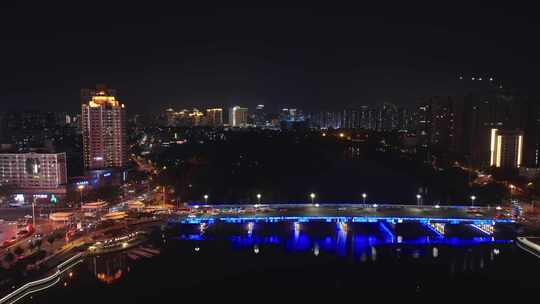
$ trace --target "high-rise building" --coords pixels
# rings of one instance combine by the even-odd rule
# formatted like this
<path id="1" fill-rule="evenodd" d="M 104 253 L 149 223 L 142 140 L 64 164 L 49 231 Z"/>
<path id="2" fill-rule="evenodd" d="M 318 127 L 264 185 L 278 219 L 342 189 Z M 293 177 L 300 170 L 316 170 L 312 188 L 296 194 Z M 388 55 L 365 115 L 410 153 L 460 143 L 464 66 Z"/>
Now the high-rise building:
<path id="1" fill-rule="evenodd" d="M 66 184 L 67 180 L 66 161 L 66 153 L 60 153 L 50 154 L 48 153 L 2 153 L 0 156 L 0 184 L 8 185 L 12 185 L 19 189 L 55 189 L 62 185 Z"/>
<path id="2" fill-rule="evenodd" d="M 399 109 L 398 107 L 397 120 L 397 129 L 401 131 L 411 131 L 413 128 L 413 117 L 411 112 L 408 108 L 400 107 Z"/>
<path id="3" fill-rule="evenodd" d="M 187 113 L 188 123 L 188 125 L 193 126 L 199 126 L 203 125 L 203 124 L 205 117 L 204 113 L 195 108 L 193 110 Z"/>
<path id="4" fill-rule="evenodd" d="M 464 119 L 463 98 L 444 96 L 436 96 L 426 99 L 418 108 L 418 119 L 416 127 L 420 140 L 421 145 L 428 148 L 435 147 L 442 148 L 456 152 L 464 152 L 463 132 L 464 124 Z"/>
<path id="5" fill-rule="evenodd" d="M 393 131 L 398 129 L 398 111 L 397 106 L 391 103 L 384 102 L 379 108 L 378 123 L 377 130 L 387 132 Z"/>
<path id="6" fill-rule="evenodd" d="M 212 108 L 206 110 L 207 122 L 209 126 L 217 127 L 223 125 L 223 109 L 221 108 Z"/>
<path id="7" fill-rule="evenodd" d="M 342 119 L 341 126 L 342 128 L 351 129 L 356 129 L 360 128 L 360 113 L 358 110 L 354 109 L 344 109 L 341 117 Z"/>
<path id="8" fill-rule="evenodd" d="M 229 125 L 232 127 L 243 127 L 247 126 L 248 116 L 248 110 L 247 108 L 243 108 L 239 106 L 235 106 L 229 109 Z"/>
<path id="9" fill-rule="evenodd" d="M 500 91 L 489 92 L 481 94 L 471 94 L 465 97 L 464 114 L 464 121 L 462 133 L 464 138 L 463 142 L 464 152 L 471 156 L 471 163 L 483 166 L 489 166 L 491 162 L 491 151 L 489 150 L 491 142 L 491 129 L 506 130 L 522 130 L 524 134 L 523 142 L 528 145 L 523 147 L 523 164 L 532 165 L 534 157 L 534 147 L 528 146 L 534 143 L 530 136 L 534 127 L 533 111 L 526 111 L 526 106 L 530 101 L 529 99 L 506 91 L 498 90 Z M 532 121 L 530 125 L 527 122 Z"/>
<path id="10" fill-rule="evenodd" d="M 0 156 L 0 185 L 10 185 L 14 187 L 16 191 L 20 191 L 24 201 L 32 201 L 23 197 L 27 194 L 32 195 L 36 198 L 51 195 L 65 194 L 66 190 L 67 177 L 66 154 L 62 153 L 51 154 L 49 153 L 2 153 Z"/>
<path id="11" fill-rule="evenodd" d="M 518 168 L 522 165 L 523 149 L 523 132 L 518 130 L 509 131 L 505 131 L 494 128 L 490 130 L 490 165 L 492 166 L 506 168 Z"/>
<path id="12" fill-rule="evenodd" d="M 174 109 L 170 108 L 169 108 L 165 110 L 165 126 L 171 127 L 176 125 L 176 118 Z"/>
<path id="13" fill-rule="evenodd" d="M 497 160 L 493 157 L 491 129 L 504 130 L 522 130 L 522 141 L 521 164 L 528 166 L 537 166 L 537 153 L 540 142 L 540 125 L 537 120 L 540 116 L 540 107 L 535 99 L 520 95 L 510 91 L 494 90 L 490 91 L 479 91 L 462 96 L 431 97 L 422 102 L 418 109 L 416 130 L 419 136 L 420 144 L 429 151 L 433 148 L 451 151 L 465 156 L 468 165 L 474 166 L 485 167 L 492 165 Z"/>
<path id="14" fill-rule="evenodd" d="M 267 125 L 266 113 L 264 107 L 264 105 L 260 104 L 256 106 L 256 107 L 253 119 L 256 126 L 261 127 L 263 127 Z"/>
<path id="15" fill-rule="evenodd" d="M 116 99 L 116 91 L 107 88 L 103 86 L 99 86 L 95 89 L 83 89 L 80 94 L 83 99 L 81 121 L 82 119 L 83 150 L 84 164 L 86 169 L 94 170 L 108 168 L 120 168 L 125 166 L 127 162 L 126 123 L 125 106 Z"/>
<path id="16" fill-rule="evenodd" d="M 368 106 L 362 106 L 359 111 L 359 120 L 360 128 L 363 129 L 368 130 L 372 129 L 371 126 L 370 121 L 371 123 L 371 112 Z"/>

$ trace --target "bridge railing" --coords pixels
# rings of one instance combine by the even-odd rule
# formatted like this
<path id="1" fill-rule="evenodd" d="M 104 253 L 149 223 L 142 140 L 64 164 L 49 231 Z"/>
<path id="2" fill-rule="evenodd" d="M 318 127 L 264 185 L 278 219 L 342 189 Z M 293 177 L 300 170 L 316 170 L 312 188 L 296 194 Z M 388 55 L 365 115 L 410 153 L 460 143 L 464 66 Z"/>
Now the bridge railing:
<path id="1" fill-rule="evenodd" d="M 367 204 L 359 203 L 333 203 L 323 202 L 315 204 L 303 202 L 295 203 L 281 203 L 277 202 L 256 204 L 240 204 L 222 203 L 210 204 L 202 202 L 189 202 L 187 206 L 194 207 L 207 208 L 230 209 L 264 207 L 275 208 L 299 208 L 318 207 L 323 208 L 327 207 L 346 208 L 384 208 L 423 209 L 467 209 L 488 210 L 492 210 L 499 207 L 489 206 L 477 206 L 451 205 L 426 205 L 396 204 L 387 204 L 371 203 Z"/>
<path id="2" fill-rule="evenodd" d="M 255 216 L 242 216 L 211 216 L 189 217 L 181 217 L 174 219 L 169 219 L 169 223 L 181 223 L 190 224 L 211 223 L 217 220 L 219 221 L 233 223 L 258 222 L 268 222 L 270 223 L 286 221 L 305 222 L 317 221 L 336 222 L 371 223 L 382 222 L 398 223 L 405 222 L 415 222 L 428 223 L 433 222 L 457 224 L 494 225 L 498 223 L 515 223 L 513 219 L 469 218 L 457 218 L 435 217 L 417 217 L 395 216 Z"/>

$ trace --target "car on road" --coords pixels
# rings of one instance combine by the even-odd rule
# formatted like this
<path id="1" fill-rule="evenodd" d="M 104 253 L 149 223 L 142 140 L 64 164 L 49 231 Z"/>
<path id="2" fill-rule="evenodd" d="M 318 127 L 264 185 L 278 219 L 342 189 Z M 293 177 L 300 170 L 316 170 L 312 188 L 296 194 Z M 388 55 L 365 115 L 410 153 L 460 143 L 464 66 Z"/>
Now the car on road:
<path id="1" fill-rule="evenodd" d="M 24 235 L 28 234 L 28 231 L 26 230 L 21 230 L 17 232 L 17 235 L 21 236 Z"/>
<path id="2" fill-rule="evenodd" d="M 6 248 L 16 243 L 17 240 L 16 237 L 12 237 L 11 239 L 4 241 L 0 247 L 2 249 Z"/>

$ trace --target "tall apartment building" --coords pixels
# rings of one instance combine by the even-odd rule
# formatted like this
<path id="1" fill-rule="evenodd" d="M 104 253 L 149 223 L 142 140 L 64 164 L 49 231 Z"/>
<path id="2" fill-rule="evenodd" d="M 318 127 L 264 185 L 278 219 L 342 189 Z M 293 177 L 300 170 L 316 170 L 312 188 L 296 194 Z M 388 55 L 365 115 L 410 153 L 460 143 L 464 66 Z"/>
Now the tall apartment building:
<path id="1" fill-rule="evenodd" d="M 29 194 L 35 197 L 46 197 L 51 194 L 65 194 L 66 190 L 67 177 L 66 154 L 62 153 L 2 153 L 0 156 L 0 185 L 10 185 L 14 187 L 16 191 L 20 192 L 19 196 L 23 196 Z M 31 197 L 23 199 L 25 201 L 31 201 Z"/>
<path id="2" fill-rule="evenodd" d="M 243 108 L 239 106 L 235 106 L 229 109 L 229 125 L 232 127 L 243 127 L 247 126 L 248 120 L 248 110 L 247 108 Z"/>
<path id="3" fill-rule="evenodd" d="M 207 109 L 206 112 L 207 122 L 209 126 L 217 127 L 223 125 L 223 109 L 221 108 L 210 108 L 212 109 Z"/>
<path id="4" fill-rule="evenodd" d="M 84 148 L 83 151 L 85 169 L 94 170 L 109 168 L 121 168 L 125 166 L 127 162 L 126 123 L 125 106 L 116 99 L 116 91 L 107 88 L 103 86 L 99 86 L 95 89 L 85 89 L 81 90 L 82 106 L 81 122 Z"/>
<path id="5" fill-rule="evenodd" d="M 262 127 L 266 125 L 267 123 L 266 119 L 267 119 L 265 110 L 265 106 L 261 104 L 260 104 L 256 106 L 255 112 L 253 116 L 254 116 L 254 124 L 259 127 Z"/>
<path id="6" fill-rule="evenodd" d="M 500 130 L 493 128 L 490 132 L 490 165 L 492 166 L 506 168 L 518 168 L 522 165 L 523 149 L 523 132 L 518 130 L 508 131 L 510 130 Z"/>

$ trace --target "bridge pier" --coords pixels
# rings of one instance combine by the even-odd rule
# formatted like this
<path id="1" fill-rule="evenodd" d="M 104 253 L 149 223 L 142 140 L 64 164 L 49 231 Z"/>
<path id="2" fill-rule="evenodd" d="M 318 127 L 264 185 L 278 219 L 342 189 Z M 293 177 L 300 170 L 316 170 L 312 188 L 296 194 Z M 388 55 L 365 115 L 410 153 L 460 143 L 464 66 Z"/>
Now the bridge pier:
<path id="1" fill-rule="evenodd" d="M 390 243 L 394 243 L 396 240 L 395 230 L 388 222 L 384 221 L 380 221 L 379 224 L 379 228 L 383 233 L 385 236 L 387 242 Z"/>
<path id="2" fill-rule="evenodd" d="M 253 232 L 254 226 L 255 226 L 254 222 L 249 222 L 247 225 L 247 232 L 249 236 L 251 236 Z"/>
<path id="3" fill-rule="evenodd" d="M 479 231 L 487 235 L 491 236 L 494 234 L 495 230 L 495 225 L 493 224 L 470 224 L 470 226 Z"/>
<path id="4" fill-rule="evenodd" d="M 436 235 L 440 238 L 444 238 L 445 234 L 445 223 L 438 223 L 428 222 L 423 224 L 426 227 Z"/>

